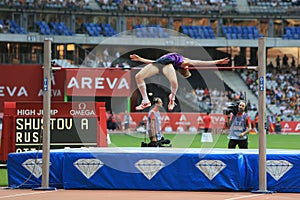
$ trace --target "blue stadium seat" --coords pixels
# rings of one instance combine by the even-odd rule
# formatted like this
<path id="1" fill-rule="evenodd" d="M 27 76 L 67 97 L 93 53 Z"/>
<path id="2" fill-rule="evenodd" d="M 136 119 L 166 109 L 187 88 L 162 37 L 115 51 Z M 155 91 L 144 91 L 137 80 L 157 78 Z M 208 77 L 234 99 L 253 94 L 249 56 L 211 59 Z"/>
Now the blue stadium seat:
<path id="1" fill-rule="evenodd" d="M 233 33 L 238 34 L 239 33 L 237 27 L 235 26 L 231 26 L 232 32 Z"/>
<path id="2" fill-rule="evenodd" d="M 296 33 L 293 35 L 293 39 L 297 40 L 300 39 L 299 34 Z"/>
<path id="3" fill-rule="evenodd" d="M 288 26 L 286 27 L 285 28 L 285 34 L 281 37 L 284 39 L 292 40 L 296 40 L 300 39 L 300 28 L 298 27 L 294 27 Z"/>
<path id="4" fill-rule="evenodd" d="M 221 29 L 223 34 L 225 35 L 229 32 L 227 32 L 227 27 L 226 26 L 222 26 Z"/>
<path id="5" fill-rule="evenodd" d="M 238 39 L 237 36 L 237 34 L 236 33 L 232 33 L 231 36 L 232 39 Z"/>
<path id="6" fill-rule="evenodd" d="M 282 37 L 283 40 L 288 40 L 289 39 L 287 34 L 284 34 Z"/>
<path id="7" fill-rule="evenodd" d="M 221 28 L 223 33 L 227 39 L 256 39 L 259 37 L 263 37 L 263 34 L 259 34 L 259 33 L 256 26 L 236 26 L 232 25 L 234 26 L 222 26 L 222 28 Z"/>
<path id="8" fill-rule="evenodd" d="M 295 27 L 297 35 L 298 34 L 300 34 L 300 26 L 296 27 Z"/>

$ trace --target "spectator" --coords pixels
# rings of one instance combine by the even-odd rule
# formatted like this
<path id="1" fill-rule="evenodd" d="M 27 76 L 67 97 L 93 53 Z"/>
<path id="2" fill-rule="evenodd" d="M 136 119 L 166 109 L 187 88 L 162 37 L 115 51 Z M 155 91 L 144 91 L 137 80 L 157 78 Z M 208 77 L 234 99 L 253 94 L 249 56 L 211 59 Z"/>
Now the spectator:
<path id="1" fill-rule="evenodd" d="M 289 59 L 285 53 L 282 59 L 282 66 L 283 68 L 287 68 L 288 66 L 288 61 Z"/>
<path id="2" fill-rule="evenodd" d="M 282 127 L 280 121 L 281 120 L 277 120 L 275 126 L 275 132 L 276 134 L 280 134 L 282 129 Z"/>
<path id="3" fill-rule="evenodd" d="M 209 114 L 211 113 L 207 112 L 205 116 L 203 117 L 204 127 L 204 133 L 206 133 L 211 132 L 211 120 L 212 120 L 210 115 Z"/>
<path id="4" fill-rule="evenodd" d="M 270 62 L 267 66 L 267 68 L 274 68 L 273 62 L 271 60 Z"/>
<path id="5" fill-rule="evenodd" d="M 108 50 L 108 48 L 105 48 L 103 52 L 104 61 L 106 62 L 110 62 L 109 57 L 110 56 Z"/>
<path id="6" fill-rule="evenodd" d="M 295 58 L 293 57 L 292 56 L 291 67 L 295 68 L 296 67 Z"/>
<path id="7" fill-rule="evenodd" d="M 276 60 L 276 68 L 280 68 L 280 63 L 281 59 L 279 55 L 277 55 Z"/>
<path id="8" fill-rule="evenodd" d="M 109 130 L 113 130 L 113 131 L 117 129 L 117 121 L 116 116 L 113 112 L 109 111 L 107 113 L 107 129 Z"/>
<path id="9" fill-rule="evenodd" d="M 3 33 L 8 33 L 10 30 L 10 24 L 8 20 L 4 20 L 3 31 Z"/>

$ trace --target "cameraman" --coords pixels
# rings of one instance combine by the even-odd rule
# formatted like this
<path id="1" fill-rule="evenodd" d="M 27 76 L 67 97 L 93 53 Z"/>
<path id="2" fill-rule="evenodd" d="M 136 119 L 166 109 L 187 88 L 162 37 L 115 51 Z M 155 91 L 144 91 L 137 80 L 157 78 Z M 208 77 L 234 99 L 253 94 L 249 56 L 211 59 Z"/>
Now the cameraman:
<path id="1" fill-rule="evenodd" d="M 227 125 L 230 129 L 229 128 L 230 131 L 228 136 L 229 140 L 228 147 L 230 149 L 234 149 L 237 144 L 240 149 L 248 149 L 248 133 L 250 132 L 251 128 L 251 122 L 250 118 L 246 112 L 245 111 L 246 106 L 245 102 L 241 101 L 240 101 L 238 105 L 237 113 L 230 113 L 228 116 Z"/>

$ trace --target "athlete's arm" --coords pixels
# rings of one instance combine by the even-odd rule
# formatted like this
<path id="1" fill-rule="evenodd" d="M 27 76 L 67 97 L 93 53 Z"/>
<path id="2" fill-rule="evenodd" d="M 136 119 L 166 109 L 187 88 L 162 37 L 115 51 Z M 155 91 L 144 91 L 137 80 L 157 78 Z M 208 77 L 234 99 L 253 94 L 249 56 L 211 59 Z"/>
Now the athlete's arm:
<path id="1" fill-rule="evenodd" d="M 136 61 L 141 62 L 147 64 L 153 63 L 154 61 L 155 60 L 146 59 L 139 56 L 135 54 L 133 54 L 128 57 L 130 57 L 132 61 Z"/>
<path id="2" fill-rule="evenodd" d="M 195 60 L 190 59 L 186 58 L 184 58 L 184 62 L 188 63 L 188 65 L 196 67 L 206 66 L 210 65 L 223 64 L 227 64 L 229 62 L 229 58 L 225 58 L 216 60 L 209 61 Z"/>

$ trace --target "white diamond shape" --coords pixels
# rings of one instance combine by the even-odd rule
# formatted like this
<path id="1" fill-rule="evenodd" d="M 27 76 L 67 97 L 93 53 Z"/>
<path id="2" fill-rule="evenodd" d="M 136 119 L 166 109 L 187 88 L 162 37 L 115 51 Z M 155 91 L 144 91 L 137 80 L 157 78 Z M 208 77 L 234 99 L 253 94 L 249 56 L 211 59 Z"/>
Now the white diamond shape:
<path id="1" fill-rule="evenodd" d="M 142 172 L 144 176 L 150 180 L 151 179 L 166 165 L 161 161 L 156 159 L 142 159 L 135 163 L 135 167 L 140 171 Z"/>
<path id="2" fill-rule="evenodd" d="M 210 180 L 211 180 L 225 168 L 227 166 L 222 161 L 218 160 L 200 160 L 196 165 L 197 168 Z"/>
<path id="3" fill-rule="evenodd" d="M 285 160 L 270 160 L 266 161 L 266 171 L 277 181 L 286 173 L 293 167 L 293 164 Z"/>
<path id="4" fill-rule="evenodd" d="M 104 164 L 101 160 L 97 159 L 78 159 L 77 161 L 72 164 L 88 179 L 94 175 Z"/>
<path id="5" fill-rule="evenodd" d="M 42 174 L 42 159 L 27 159 L 26 161 L 22 163 L 22 166 L 35 176 L 37 178 L 39 178 Z M 49 163 L 49 167 L 51 164 L 52 163 Z"/>

